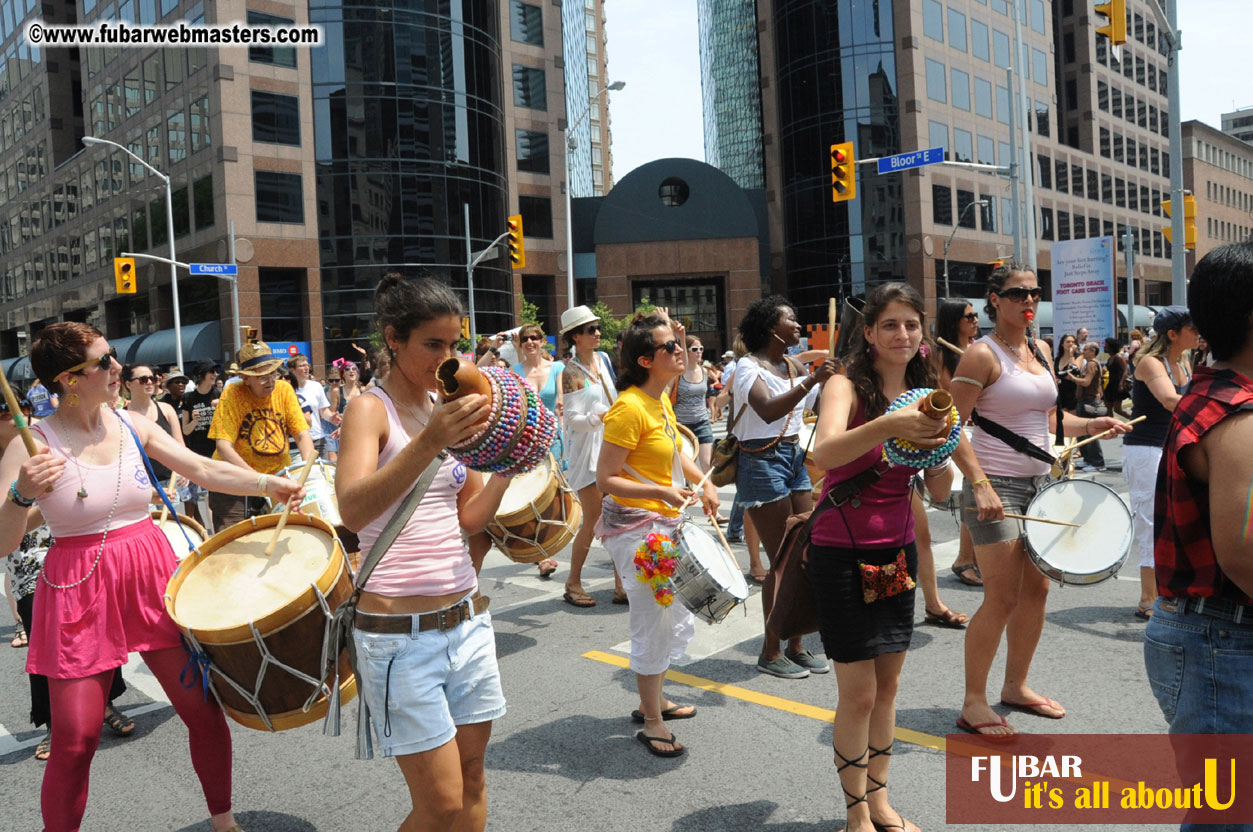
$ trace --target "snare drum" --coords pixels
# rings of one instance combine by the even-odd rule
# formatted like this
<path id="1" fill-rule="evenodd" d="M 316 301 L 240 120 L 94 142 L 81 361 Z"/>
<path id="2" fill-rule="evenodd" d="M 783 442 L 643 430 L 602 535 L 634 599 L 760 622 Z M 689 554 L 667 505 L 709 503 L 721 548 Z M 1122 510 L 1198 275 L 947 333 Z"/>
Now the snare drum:
<path id="1" fill-rule="evenodd" d="M 495 516 L 485 529 L 501 551 L 514 562 L 532 563 L 553 557 L 571 542 L 582 526 L 583 513 L 581 504 L 561 473 L 551 454 L 543 463 L 524 474 L 514 477 L 505 493 Z"/>
<path id="2" fill-rule="evenodd" d="M 738 564 L 717 538 L 685 519 L 675 531 L 673 538 L 679 551 L 675 573 L 670 579 L 677 599 L 696 616 L 709 623 L 720 623 L 736 606 L 745 602 L 749 595 L 748 587 Z"/>
<path id="3" fill-rule="evenodd" d="M 1026 552 L 1037 568 L 1050 579 L 1062 585 L 1093 585 L 1116 575 L 1128 556 L 1132 538 L 1132 514 L 1116 491 L 1092 480 L 1070 479 L 1052 483 L 1038 492 L 1027 507 L 1026 515 L 1080 524 L 1079 528 L 1024 521 Z"/>
<path id="4" fill-rule="evenodd" d="M 162 511 L 151 511 L 152 520 L 165 535 L 169 541 L 176 557 L 180 561 L 184 560 L 191 550 L 188 546 L 187 540 L 189 537 L 194 547 L 199 548 L 209 536 L 204 528 L 194 520 L 186 516 L 175 514 L 167 514 L 165 522 L 161 523 Z"/>
<path id="5" fill-rule="evenodd" d="M 821 495 L 825 476 L 825 472 L 819 469 L 813 458 L 813 444 L 817 427 L 817 420 L 815 416 L 811 422 L 808 417 L 799 430 L 798 439 L 799 444 L 805 451 L 805 465 L 811 480 L 813 495 L 815 502 Z"/>
<path id="6" fill-rule="evenodd" d="M 214 535 L 179 565 L 164 595 L 167 610 L 186 638 L 194 657 L 207 661 L 209 683 L 227 715 L 243 725 L 256 730 L 281 731 L 310 723 L 326 715 L 331 686 L 338 677 L 340 701 L 346 702 L 356 694 L 356 685 L 346 649 L 337 656 L 328 656 L 331 615 L 353 592 L 353 581 L 340 543 L 325 520 L 291 513 L 272 556 L 263 554 L 282 515 L 269 514 L 241 522 Z"/>
<path id="7" fill-rule="evenodd" d="M 307 515 L 321 517 L 333 526 L 342 526 L 342 520 L 338 508 L 335 487 L 336 465 L 317 458 L 312 465 L 305 486 L 305 496 L 301 505 L 301 512 Z M 278 476 L 298 481 L 304 463 L 289 466 L 281 470 Z M 281 513 L 284 509 L 284 504 L 270 501 L 272 513 Z"/>

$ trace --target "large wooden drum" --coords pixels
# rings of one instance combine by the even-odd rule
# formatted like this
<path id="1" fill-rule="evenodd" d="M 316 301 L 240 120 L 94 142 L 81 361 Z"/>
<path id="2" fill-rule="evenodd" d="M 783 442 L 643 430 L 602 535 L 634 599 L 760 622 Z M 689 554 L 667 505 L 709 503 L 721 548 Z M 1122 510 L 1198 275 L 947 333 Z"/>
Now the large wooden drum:
<path id="1" fill-rule="evenodd" d="M 582 507 L 551 455 L 543 463 L 526 473 L 513 478 L 502 499 L 494 519 L 487 525 L 486 530 L 501 551 L 514 562 L 532 563 L 553 557 L 575 538 L 583 522 Z"/>
<path id="2" fill-rule="evenodd" d="M 188 516 L 176 514 L 167 514 L 163 523 L 161 519 L 163 511 L 151 511 L 152 520 L 165 535 L 169 541 L 177 559 L 181 561 L 185 559 L 191 550 L 188 545 L 189 538 L 194 547 L 200 547 L 209 536 L 203 526 Z"/>
<path id="3" fill-rule="evenodd" d="M 196 653 L 208 658 L 210 685 L 229 717 L 254 730 L 281 731 L 314 722 L 326 715 L 330 688 L 338 670 L 341 702 L 353 698 L 357 689 L 346 651 L 327 657 L 327 633 L 333 611 L 353 593 L 353 580 L 341 545 L 327 521 L 299 514 L 290 515 L 272 557 L 263 555 L 281 515 L 270 514 L 243 521 L 214 535 L 181 563 L 170 582 L 165 597 L 166 608 Z"/>

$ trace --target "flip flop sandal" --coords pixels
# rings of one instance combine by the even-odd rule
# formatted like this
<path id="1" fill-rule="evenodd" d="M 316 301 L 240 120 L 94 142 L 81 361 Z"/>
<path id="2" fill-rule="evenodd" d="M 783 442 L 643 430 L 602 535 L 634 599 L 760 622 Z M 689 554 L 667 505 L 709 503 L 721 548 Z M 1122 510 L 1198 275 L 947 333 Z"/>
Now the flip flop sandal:
<path id="1" fill-rule="evenodd" d="M 612 603 L 616 605 L 628 605 L 629 601 L 628 597 L 625 593 L 621 595 L 615 594 L 612 599 Z"/>
<path id="2" fill-rule="evenodd" d="M 1138 605 L 1134 614 L 1136 618 L 1144 620 L 1150 620 L 1153 614 L 1153 606 L 1142 606 Z"/>
<path id="3" fill-rule="evenodd" d="M 554 559 L 546 559 L 539 562 L 539 576 L 542 578 L 548 578 L 558 570 L 559 565 Z"/>
<path id="4" fill-rule="evenodd" d="M 24 628 L 20 626 L 17 626 L 14 636 L 11 642 L 11 647 L 17 649 L 27 647 L 29 643 L 27 634 Z"/>
<path id="5" fill-rule="evenodd" d="M 643 744 L 652 755 L 665 758 L 673 758 L 681 756 L 687 751 L 684 747 L 675 748 L 671 750 L 666 750 L 658 748 L 654 743 L 675 743 L 675 738 L 672 732 L 669 737 L 649 737 L 642 731 L 636 733 L 637 740 Z"/>
<path id="6" fill-rule="evenodd" d="M 576 592 L 572 591 L 567 591 L 563 593 L 563 600 L 570 605 L 580 608 L 588 608 L 596 606 L 597 601 L 585 592 L 580 591 Z"/>
<path id="7" fill-rule="evenodd" d="M 111 705 L 106 710 L 103 721 L 110 729 L 115 734 L 122 737 L 131 736 L 134 732 L 135 728 L 135 724 L 133 720 L 123 714 Z"/>
<path id="8" fill-rule="evenodd" d="M 763 585 L 769 575 L 762 575 L 758 576 L 750 573 L 745 573 L 745 578 L 750 582 L 759 585 Z"/>
<path id="9" fill-rule="evenodd" d="M 35 749 L 34 755 L 37 760 L 46 762 L 50 756 L 51 743 L 50 732 L 45 734 L 43 738 L 38 744 Z"/>
<path id="10" fill-rule="evenodd" d="M 1037 701 L 1028 703 L 1013 703 L 1002 700 L 1000 704 L 1010 709 L 1051 719 L 1063 719 L 1066 714 L 1064 710 L 1061 714 L 1051 714 L 1039 709 L 1048 708 L 1055 710 L 1062 710 L 1061 704 L 1047 697 L 1043 698 Z"/>
<path id="11" fill-rule="evenodd" d="M 956 721 L 957 727 L 965 732 L 989 738 L 995 741 L 1008 741 L 1016 737 L 1016 733 L 1000 734 L 996 734 L 984 733 L 981 729 L 990 727 L 1001 726 L 1009 727 L 1007 720 L 1002 716 L 996 721 L 981 723 L 970 723 L 963 717 L 959 717 Z"/>
<path id="12" fill-rule="evenodd" d="M 676 704 L 671 707 L 662 710 L 661 715 L 662 719 L 667 721 L 672 720 L 679 720 L 692 718 L 696 716 L 697 710 L 694 706 L 680 704 Z M 637 709 L 632 712 L 631 716 L 631 720 L 642 725 L 645 721 L 645 716 L 642 711 Z M 677 713 L 681 710 L 688 707 L 693 707 L 690 713 Z"/>
<path id="13" fill-rule="evenodd" d="M 976 564 L 972 563 L 958 565 L 955 564 L 951 566 L 951 570 L 958 579 L 964 584 L 971 586 L 984 586 L 981 580 L 981 574 Z M 972 570 L 976 577 L 980 578 L 977 582 L 966 574 Z"/>
<path id="14" fill-rule="evenodd" d="M 934 613 L 926 611 L 924 617 L 924 623 L 954 629 L 964 629 L 965 625 L 969 619 L 967 615 L 963 613 L 958 613 L 951 609 L 947 609 L 942 613 Z"/>

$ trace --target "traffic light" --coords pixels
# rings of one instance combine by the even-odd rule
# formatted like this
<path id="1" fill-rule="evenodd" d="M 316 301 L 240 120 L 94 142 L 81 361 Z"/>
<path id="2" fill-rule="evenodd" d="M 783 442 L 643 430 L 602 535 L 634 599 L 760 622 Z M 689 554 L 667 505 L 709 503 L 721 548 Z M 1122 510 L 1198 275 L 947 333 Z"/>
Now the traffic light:
<path id="1" fill-rule="evenodd" d="M 1125 44 L 1127 35 L 1126 0 L 1109 0 L 1109 2 L 1097 4 L 1093 9 L 1097 14 L 1105 16 L 1108 20 L 1107 25 L 1096 28 L 1097 35 L 1104 35 L 1112 45 L 1119 46 Z"/>
<path id="2" fill-rule="evenodd" d="M 470 339 L 470 320 L 468 316 L 463 316 L 461 320 L 461 337 L 465 339 Z"/>
<path id="3" fill-rule="evenodd" d="M 1196 221 L 1197 207 L 1196 198 L 1190 194 L 1185 194 L 1184 201 L 1185 250 L 1195 250 L 1197 241 L 1197 234 Z M 1171 200 L 1162 200 L 1160 204 L 1165 215 L 1171 218 Z M 1163 235 L 1167 241 L 1173 244 L 1171 228 L 1168 224 L 1162 231 Z"/>
<path id="4" fill-rule="evenodd" d="M 852 141 L 830 145 L 833 202 L 840 202 L 854 199 L 856 195 L 856 189 L 854 147 Z"/>
<path id="5" fill-rule="evenodd" d="M 135 273 L 135 259 L 127 257 L 113 259 L 116 290 L 118 294 L 137 294 L 137 287 Z"/>
<path id="6" fill-rule="evenodd" d="M 510 260 L 514 268 L 525 268 L 525 251 L 522 216 L 520 214 L 508 217 L 508 244 Z"/>

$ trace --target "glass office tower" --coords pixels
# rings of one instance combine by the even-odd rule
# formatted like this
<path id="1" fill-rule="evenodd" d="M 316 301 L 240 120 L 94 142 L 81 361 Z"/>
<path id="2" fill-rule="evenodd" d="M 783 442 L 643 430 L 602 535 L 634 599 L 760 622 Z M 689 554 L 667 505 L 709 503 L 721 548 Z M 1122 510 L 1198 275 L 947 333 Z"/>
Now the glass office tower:
<path id="1" fill-rule="evenodd" d="M 704 129 L 705 161 L 728 175 L 741 187 L 747 189 L 764 189 L 762 111 L 759 75 L 758 42 L 755 0 L 698 0 L 698 16 Z"/>

